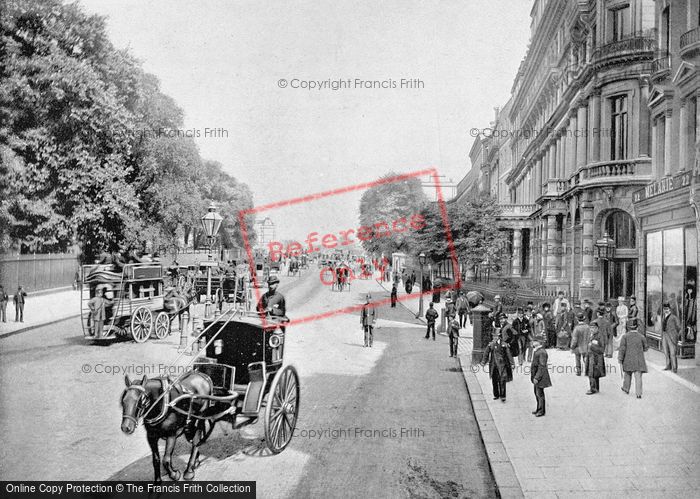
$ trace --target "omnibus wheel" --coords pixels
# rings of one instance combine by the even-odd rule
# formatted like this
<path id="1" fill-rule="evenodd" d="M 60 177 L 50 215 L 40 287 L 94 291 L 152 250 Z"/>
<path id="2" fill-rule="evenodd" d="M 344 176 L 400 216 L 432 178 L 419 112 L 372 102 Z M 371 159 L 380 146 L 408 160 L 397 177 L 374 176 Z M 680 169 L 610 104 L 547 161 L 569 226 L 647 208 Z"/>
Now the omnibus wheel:
<path id="1" fill-rule="evenodd" d="M 153 329 L 153 315 L 150 309 L 142 305 L 141 307 L 137 308 L 131 319 L 130 327 L 130 331 L 133 338 L 137 343 L 143 343 L 148 340 Z"/>
<path id="2" fill-rule="evenodd" d="M 170 332 L 170 319 L 169 315 L 165 312 L 161 310 L 156 317 L 155 324 L 155 334 L 158 339 L 163 339 L 167 337 Z"/>

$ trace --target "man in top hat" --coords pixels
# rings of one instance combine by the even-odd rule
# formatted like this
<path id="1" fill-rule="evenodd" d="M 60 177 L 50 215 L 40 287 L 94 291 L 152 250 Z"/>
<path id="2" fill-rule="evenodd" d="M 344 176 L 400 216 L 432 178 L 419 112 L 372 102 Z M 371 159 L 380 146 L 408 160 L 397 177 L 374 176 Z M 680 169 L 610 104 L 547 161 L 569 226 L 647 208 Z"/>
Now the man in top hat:
<path id="1" fill-rule="evenodd" d="M 546 351 L 542 344 L 539 340 L 535 339 L 532 343 L 534 348 L 534 352 L 531 367 L 531 381 L 533 384 L 537 405 L 536 410 L 532 412 L 536 417 L 540 417 L 544 416 L 546 412 L 545 395 L 544 389 L 552 386 L 551 380 L 548 369 L 548 356 Z"/>
<path id="2" fill-rule="evenodd" d="M 591 324 L 590 323 L 594 318 L 590 300 L 586 299 L 584 299 L 582 304 L 584 315 L 584 319 L 586 323 L 587 324 Z"/>
<path id="3" fill-rule="evenodd" d="M 580 313 L 584 313 L 584 311 L 581 304 L 581 300 L 577 299 L 573 301 L 573 308 L 572 310 L 574 319 L 577 320 Z"/>
<path id="4" fill-rule="evenodd" d="M 515 330 L 508 321 L 508 317 L 505 313 L 501 313 L 498 317 L 498 321 L 500 329 L 500 336 L 504 342 L 506 342 L 509 348 L 510 353 L 514 358 L 520 354 L 519 349 L 518 336 Z M 510 363 L 514 363 L 514 359 L 510 359 Z"/>
<path id="5" fill-rule="evenodd" d="M 666 366 L 664 370 L 668 370 L 672 369 L 675 374 L 677 371 L 677 365 L 676 348 L 681 332 L 681 326 L 679 318 L 671 311 L 671 306 L 669 302 L 663 302 L 662 332 L 662 346 L 664 354 L 666 358 Z"/>
<path id="6" fill-rule="evenodd" d="M 545 332 L 546 335 L 545 348 L 552 348 L 556 346 L 556 329 L 555 318 L 551 310 L 551 305 L 548 303 L 542 303 L 542 314 L 544 322 Z"/>
<path id="7" fill-rule="evenodd" d="M 518 307 L 516 311 L 516 316 L 513 321 L 512 326 L 516 333 L 518 341 L 517 344 L 518 354 L 518 361 L 519 365 L 522 365 L 525 358 L 526 351 L 530 340 L 530 318 L 524 316 L 523 307 Z"/>
<path id="8" fill-rule="evenodd" d="M 619 322 L 618 318 L 615 312 L 612 308 L 612 303 L 609 301 L 605 303 L 605 317 L 608 321 L 610 325 L 610 335 L 606 344 L 605 356 L 612 359 L 614 347 L 614 338 L 618 336 L 618 331 L 617 329 Z"/>
<path id="9" fill-rule="evenodd" d="M 268 290 L 261 298 L 257 306 L 257 309 L 260 314 L 267 314 L 273 317 L 286 317 L 286 302 L 284 297 L 277 289 L 280 281 L 278 277 L 273 275 L 267 278 Z"/>
<path id="10" fill-rule="evenodd" d="M 582 365 L 585 367 L 587 363 L 588 350 L 590 339 L 590 330 L 589 326 L 585 321 L 585 314 L 581 311 L 577 317 L 577 324 L 574 328 L 572 335 L 571 343 L 570 347 L 575 356 L 575 371 L 577 376 L 581 376 Z"/>
<path id="11" fill-rule="evenodd" d="M 647 367 L 645 361 L 644 354 L 648 349 L 646 338 L 637 331 L 637 320 L 626 322 L 627 333 L 622 336 L 620 343 L 618 354 L 618 360 L 624 373 L 623 384 L 621 388 L 623 392 L 629 394 L 632 376 L 634 375 L 636 396 L 639 400 L 642 396 L 642 373 L 647 372 Z"/>
<path id="12" fill-rule="evenodd" d="M 373 347 L 373 331 L 376 321 L 376 308 L 371 306 L 370 307 L 371 295 L 367 293 L 366 297 L 366 301 L 361 310 L 361 323 L 364 333 L 364 347 Z"/>
<path id="13" fill-rule="evenodd" d="M 512 372 L 514 368 L 513 362 L 513 358 L 508 345 L 500 335 L 500 329 L 494 328 L 492 333 L 493 339 L 487 346 L 482 357 L 481 365 L 485 365 L 489 362 L 489 374 L 492 380 L 493 398 L 495 400 L 500 398 L 502 402 L 506 402 L 506 383 L 512 381 L 513 377 Z"/>

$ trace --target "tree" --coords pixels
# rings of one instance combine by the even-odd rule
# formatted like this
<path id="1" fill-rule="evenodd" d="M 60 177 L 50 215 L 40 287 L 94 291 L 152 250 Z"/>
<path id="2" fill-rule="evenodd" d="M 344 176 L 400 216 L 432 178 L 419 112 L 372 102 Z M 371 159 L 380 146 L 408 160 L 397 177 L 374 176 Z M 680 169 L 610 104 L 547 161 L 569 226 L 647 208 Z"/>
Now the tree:
<path id="1" fill-rule="evenodd" d="M 403 218 L 409 220 L 412 216 L 420 214 L 427 200 L 419 179 L 415 177 L 411 177 L 394 180 L 399 175 L 391 172 L 383 176 L 378 184 L 364 192 L 360 201 L 360 224 L 365 227 L 375 227 L 375 224 L 387 223 L 391 230 L 393 221 Z M 395 252 L 410 252 L 413 238 L 410 227 L 407 231 L 399 232 L 391 231 L 389 235 L 379 236 L 388 232 L 383 229 L 375 230 L 373 238 L 362 242 L 363 248 L 372 255 L 378 256 L 382 254 L 388 256 Z"/>

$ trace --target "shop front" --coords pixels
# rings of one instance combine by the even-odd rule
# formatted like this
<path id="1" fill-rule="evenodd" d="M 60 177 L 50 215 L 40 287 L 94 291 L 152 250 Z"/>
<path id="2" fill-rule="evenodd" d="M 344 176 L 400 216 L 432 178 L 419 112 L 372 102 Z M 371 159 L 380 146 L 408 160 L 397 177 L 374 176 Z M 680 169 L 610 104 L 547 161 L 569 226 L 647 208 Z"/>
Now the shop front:
<path id="1" fill-rule="evenodd" d="M 689 202 L 690 172 L 683 172 L 678 175 L 653 183 L 634 194 L 635 210 L 643 231 L 644 249 L 644 280 L 645 284 L 643 308 L 644 324 L 649 342 L 653 348 L 661 349 L 662 315 L 663 304 L 668 303 L 672 312 L 681 320 L 682 332 L 679 342 L 679 358 L 694 358 L 697 339 L 697 303 L 696 299 L 698 263 L 698 236 L 695 212 Z"/>

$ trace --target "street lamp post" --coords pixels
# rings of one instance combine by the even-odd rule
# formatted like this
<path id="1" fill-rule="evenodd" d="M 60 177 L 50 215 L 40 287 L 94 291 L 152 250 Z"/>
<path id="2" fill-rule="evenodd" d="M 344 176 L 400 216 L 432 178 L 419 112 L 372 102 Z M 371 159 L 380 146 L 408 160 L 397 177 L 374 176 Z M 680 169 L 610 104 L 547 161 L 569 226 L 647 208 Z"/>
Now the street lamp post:
<path id="1" fill-rule="evenodd" d="M 223 218 L 216 211 L 215 204 L 211 203 L 208 209 L 208 213 L 201 218 L 202 225 L 209 242 L 209 250 L 207 266 L 207 293 L 205 305 L 205 318 L 210 317 L 211 311 L 211 280 L 212 254 L 213 243 L 221 225 Z"/>
<path id="2" fill-rule="evenodd" d="M 418 258 L 420 266 L 420 286 L 419 309 L 416 318 L 422 318 L 424 309 L 423 300 L 423 294 L 424 290 L 423 288 L 424 282 L 423 269 L 424 263 L 425 265 L 426 258 L 425 254 L 421 252 Z"/>

